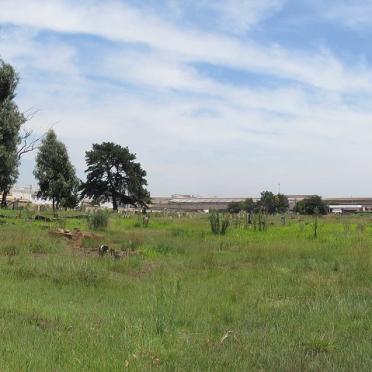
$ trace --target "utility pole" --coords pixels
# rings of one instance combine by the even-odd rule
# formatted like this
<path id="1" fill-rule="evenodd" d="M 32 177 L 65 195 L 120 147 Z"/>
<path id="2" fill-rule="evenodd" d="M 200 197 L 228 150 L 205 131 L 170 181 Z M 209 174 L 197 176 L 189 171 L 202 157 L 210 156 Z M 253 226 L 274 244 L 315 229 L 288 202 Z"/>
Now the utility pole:
<path id="1" fill-rule="evenodd" d="M 278 183 L 278 194 L 282 193 L 281 192 L 281 185 L 282 184 Z"/>

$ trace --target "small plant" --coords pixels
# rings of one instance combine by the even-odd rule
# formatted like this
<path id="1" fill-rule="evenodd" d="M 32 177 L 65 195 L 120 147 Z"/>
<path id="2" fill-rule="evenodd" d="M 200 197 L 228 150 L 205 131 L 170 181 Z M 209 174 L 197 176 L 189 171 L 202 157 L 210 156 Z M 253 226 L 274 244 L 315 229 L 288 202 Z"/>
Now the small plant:
<path id="1" fill-rule="evenodd" d="M 134 227 L 139 228 L 143 227 L 146 228 L 148 227 L 150 220 L 150 215 L 146 213 L 141 213 L 143 214 L 138 214 L 137 218 L 137 222 L 134 225 Z"/>
<path id="2" fill-rule="evenodd" d="M 365 223 L 359 222 L 356 227 L 357 231 L 362 234 L 365 232 L 366 227 Z"/>
<path id="3" fill-rule="evenodd" d="M 216 211 L 212 211 L 209 215 L 209 219 L 212 233 L 218 235 L 225 235 L 230 224 L 230 221 L 229 216 L 225 216 L 222 218 L 220 217 L 220 213 Z"/>
<path id="4" fill-rule="evenodd" d="M 351 225 L 349 221 L 345 221 L 343 225 L 343 229 L 345 237 L 349 236 L 351 231 Z"/>
<path id="5" fill-rule="evenodd" d="M 109 214 L 107 211 L 101 210 L 97 210 L 97 211 L 93 213 L 88 216 L 88 224 L 91 229 L 96 230 L 102 230 L 106 229 L 109 223 Z"/>
<path id="6" fill-rule="evenodd" d="M 253 220 L 254 230 L 257 230 L 261 232 L 267 230 L 267 214 L 264 213 L 260 210 L 256 215 L 255 213 Z"/>
<path id="7" fill-rule="evenodd" d="M 318 215 L 316 214 L 314 218 L 313 229 L 313 237 L 315 240 L 318 236 Z"/>

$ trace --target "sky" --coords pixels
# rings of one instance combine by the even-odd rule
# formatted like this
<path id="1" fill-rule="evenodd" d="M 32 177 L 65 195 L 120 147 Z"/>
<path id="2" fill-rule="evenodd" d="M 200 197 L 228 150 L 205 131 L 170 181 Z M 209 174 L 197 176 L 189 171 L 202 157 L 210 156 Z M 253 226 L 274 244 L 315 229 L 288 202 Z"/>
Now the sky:
<path id="1" fill-rule="evenodd" d="M 180 194 L 239 197 L 256 196 L 263 190 L 280 191 L 287 194 L 319 194 L 325 196 L 372 196 L 372 43 L 372 0 L 78 0 L 0 0 L 0 58 L 14 66 L 20 77 L 16 101 L 22 110 L 37 113 L 27 125 L 38 134 L 52 127 L 66 145 L 79 177 L 84 179 L 85 153 L 95 143 L 111 141 L 130 148 L 147 172 L 148 188 L 153 196 Z M 23 158 L 18 185 L 37 184 L 33 177 L 34 153 Z"/>

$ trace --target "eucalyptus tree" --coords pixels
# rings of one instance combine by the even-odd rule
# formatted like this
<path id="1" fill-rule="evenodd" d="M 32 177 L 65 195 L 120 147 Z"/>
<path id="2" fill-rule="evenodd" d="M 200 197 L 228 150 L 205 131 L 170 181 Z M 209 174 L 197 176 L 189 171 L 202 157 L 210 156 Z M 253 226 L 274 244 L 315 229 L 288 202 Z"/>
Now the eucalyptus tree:
<path id="1" fill-rule="evenodd" d="M 54 130 L 49 130 L 41 142 L 36 158 L 36 166 L 34 171 L 34 175 L 38 181 L 39 187 L 38 197 L 43 199 L 52 201 L 53 211 L 61 207 L 72 208 L 78 203 L 77 192 L 79 185 L 79 181 L 75 174 L 75 170 L 70 161 L 66 147 L 62 142 L 58 140 Z"/>
<path id="2" fill-rule="evenodd" d="M 0 192 L 2 195 L 1 206 L 5 207 L 8 193 L 16 181 L 18 176 L 18 169 L 20 157 L 19 148 L 21 141 L 20 131 L 22 126 L 26 121 L 25 117 L 19 110 L 14 101 L 16 88 L 20 79 L 11 65 L 7 64 L 0 60 Z"/>

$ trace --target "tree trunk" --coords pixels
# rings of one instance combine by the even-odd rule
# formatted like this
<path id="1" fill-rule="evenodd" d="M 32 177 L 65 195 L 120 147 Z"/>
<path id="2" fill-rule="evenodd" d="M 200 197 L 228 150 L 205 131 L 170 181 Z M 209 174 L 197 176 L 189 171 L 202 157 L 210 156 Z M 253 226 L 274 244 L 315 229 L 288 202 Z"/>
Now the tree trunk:
<path id="1" fill-rule="evenodd" d="M 112 198 L 113 207 L 113 211 L 117 212 L 118 210 L 118 205 L 116 197 L 116 195 L 113 195 Z"/>
<path id="2" fill-rule="evenodd" d="M 8 190 L 4 191 L 3 191 L 1 204 L 1 208 L 6 208 L 7 206 L 7 196 L 9 192 Z"/>

